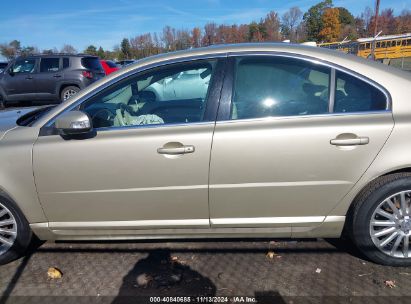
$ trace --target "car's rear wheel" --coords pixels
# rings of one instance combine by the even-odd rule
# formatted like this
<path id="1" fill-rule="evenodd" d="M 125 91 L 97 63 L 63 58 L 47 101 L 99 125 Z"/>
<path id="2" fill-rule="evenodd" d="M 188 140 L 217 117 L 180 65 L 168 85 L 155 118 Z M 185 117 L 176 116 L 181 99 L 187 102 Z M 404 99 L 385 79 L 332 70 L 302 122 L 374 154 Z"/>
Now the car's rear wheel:
<path id="1" fill-rule="evenodd" d="M 370 185 L 361 193 L 356 202 L 352 213 L 351 236 L 358 247 L 368 258 L 377 263 L 393 266 L 411 266 L 411 248 L 410 244 L 411 230 L 411 173 L 398 173 L 379 178 Z"/>
<path id="2" fill-rule="evenodd" d="M 65 101 L 71 97 L 72 96 L 78 93 L 81 90 L 78 87 L 74 86 L 66 86 L 61 92 L 61 101 Z"/>
<path id="3" fill-rule="evenodd" d="M 6 197 L 1 195 L 0 198 L 0 264 L 4 264 L 16 259 L 25 253 L 30 243 L 32 236 L 31 230 L 27 221 L 21 212 L 13 202 Z"/>

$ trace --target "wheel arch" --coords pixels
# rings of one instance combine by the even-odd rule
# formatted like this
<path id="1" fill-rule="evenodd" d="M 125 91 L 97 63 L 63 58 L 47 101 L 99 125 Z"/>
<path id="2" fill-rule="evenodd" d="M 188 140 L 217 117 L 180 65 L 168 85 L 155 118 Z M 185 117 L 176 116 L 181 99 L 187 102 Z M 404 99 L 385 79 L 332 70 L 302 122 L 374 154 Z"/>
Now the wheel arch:
<path id="1" fill-rule="evenodd" d="M 377 176 L 370 180 L 361 187 L 354 196 L 347 208 L 345 216 L 346 216 L 346 220 L 344 226 L 343 233 L 347 233 L 349 228 L 351 225 L 355 208 L 359 199 L 368 188 L 373 184 L 377 182 L 380 178 L 400 173 L 409 173 L 411 176 L 411 165 L 406 165 L 408 166 L 405 166 L 389 170 Z"/>
<path id="2" fill-rule="evenodd" d="M 60 98 L 62 91 L 66 88 L 70 86 L 74 86 L 79 88 L 80 89 L 81 89 L 81 85 L 79 83 L 75 82 L 66 82 L 68 83 L 64 83 L 60 84 L 58 91 L 58 97 Z"/>

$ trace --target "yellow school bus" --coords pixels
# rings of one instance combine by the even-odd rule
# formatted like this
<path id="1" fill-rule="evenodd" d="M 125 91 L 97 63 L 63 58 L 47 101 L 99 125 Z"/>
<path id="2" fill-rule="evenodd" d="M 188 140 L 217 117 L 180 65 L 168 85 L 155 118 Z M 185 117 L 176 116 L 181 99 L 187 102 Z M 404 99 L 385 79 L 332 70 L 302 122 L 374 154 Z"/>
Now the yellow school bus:
<path id="1" fill-rule="evenodd" d="M 382 36 L 375 39 L 375 60 L 391 59 L 407 57 L 411 57 L 411 33 L 407 34 L 399 35 Z M 359 43 L 358 51 L 357 55 L 365 58 L 369 58 L 371 56 L 372 46 L 374 38 L 361 38 L 356 41 Z"/>
<path id="2" fill-rule="evenodd" d="M 380 36 L 375 39 L 375 49 L 374 53 L 375 59 L 389 65 L 393 65 L 406 70 L 411 70 L 411 33 L 405 34 Z M 371 58 L 373 42 L 375 38 L 371 37 L 369 38 L 361 38 L 354 41 L 345 41 L 329 43 L 321 43 L 317 46 L 338 50 L 346 53 L 350 53 L 365 58 Z"/>

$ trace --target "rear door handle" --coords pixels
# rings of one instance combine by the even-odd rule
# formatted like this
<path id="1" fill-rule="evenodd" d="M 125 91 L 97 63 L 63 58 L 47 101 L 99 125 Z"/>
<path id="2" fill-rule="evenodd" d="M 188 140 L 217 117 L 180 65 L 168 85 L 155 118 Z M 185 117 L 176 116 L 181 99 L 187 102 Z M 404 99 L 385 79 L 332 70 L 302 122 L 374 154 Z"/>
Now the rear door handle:
<path id="1" fill-rule="evenodd" d="M 62 77 L 60 74 L 57 74 L 53 75 L 53 77 L 57 78 Z"/>
<path id="2" fill-rule="evenodd" d="M 27 76 L 26 79 L 29 80 L 33 79 L 33 77 L 31 76 Z"/>
<path id="3" fill-rule="evenodd" d="M 369 143 L 369 137 L 365 137 L 347 138 L 341 138 L 338 137 L 329 141 L 331 145 L 342 146 L 363 145 L 365 145 Z"/>
<path id="4" fill-rule="evenodd" d="M 174 155 L 183 154 L 192 153 L 195 151 L 195 147 L 192 145 L 184 145 L 186 146 L 168 148 L 164 147 L 156 149 L 159 154 L 165 154 Z"/>

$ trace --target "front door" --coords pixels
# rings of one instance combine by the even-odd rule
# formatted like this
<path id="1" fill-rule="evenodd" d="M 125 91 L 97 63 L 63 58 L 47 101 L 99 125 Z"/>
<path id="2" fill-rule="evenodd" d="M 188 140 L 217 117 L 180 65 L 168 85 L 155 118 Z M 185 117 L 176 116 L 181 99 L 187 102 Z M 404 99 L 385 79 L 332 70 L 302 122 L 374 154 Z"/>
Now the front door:
<path id="1" fill-rule="evenodd" d="M 210 167 L 210 214 L 212 227 L 239 227 L 306 226 L 319 224 L 348 192 L 366 170 L 386 141 L 393 127 L 392 113 L 387 110 L 387 97 L 380 89 L 358 78 L 323 65 L 304 60 L 274 56 L 232 58 L 234 69 L 232 104 L 225 121 L 217 122 L 213 140 L 213 146 Z"/>
<path id="2" fill-rule="evenodd" d="M 34 58 L 20 58 L 10 67 L 9 71 L 6 71 L 2 80 L 2 84 L 8 97 L 6 99 L 16 101 L 25 100 L 34 100 L 36 95 L 35 79 L 37 66 L 37 60 Z"/>
<path id="3" fill-rule="evenodd" d="M 64 139 L 59 135 L 40 136 L 34 147 L 33 159 L 36 184 L 41 202 L 51 227 L 102 229 L 111 227 L 132 229 L 139 228 L 158 228 L 209 227 L 208 188 L 209 159 L 216 112 L 214 104 L 218 102 L 220 82 L 216 75 L 222 71 L 216 60 L 203 60 L 170 65 L 134 75 L 120 81 L 85 101 L 79 108 L 91 117 L 96 132 L 87 139 Z M 181 89 L 176 87 L 165 94 L 163 86 L 182 73 L 199 74 L 198 83 L 190 82 L 190 96 L 176 94 Z M 182 88 L 187 86 L 182 82 L 174 83 Z M 209 84 L 207 90 L 203 90 L 205 83 Z"/>

